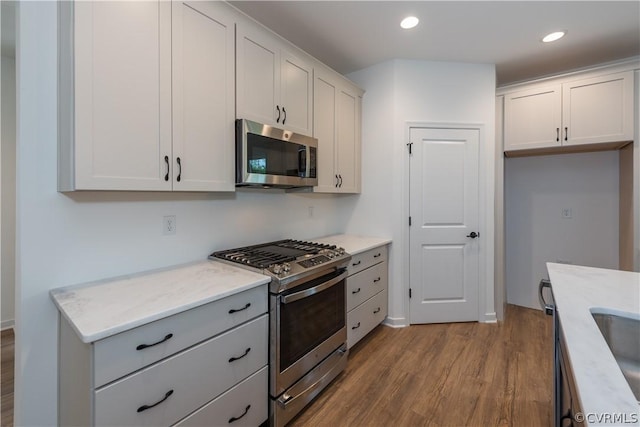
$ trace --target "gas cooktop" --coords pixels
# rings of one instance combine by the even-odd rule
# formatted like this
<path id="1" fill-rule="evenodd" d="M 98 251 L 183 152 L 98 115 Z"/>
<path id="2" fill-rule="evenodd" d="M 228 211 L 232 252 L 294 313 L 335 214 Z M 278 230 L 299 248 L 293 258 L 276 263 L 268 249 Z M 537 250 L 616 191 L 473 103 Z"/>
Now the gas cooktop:
<path id="1" fill-rule="evenodd" d="M 273 242 L 214 252 L 208 258 L 219 260 L 272 276 L 272 289 L 281 289 L 290 287 L 285 285 L 305 277 L 316 274 L 319 270 L 336 268 L 347 263 L 351 256 L 342 249 L 334 245 L 288 239 Z"/>

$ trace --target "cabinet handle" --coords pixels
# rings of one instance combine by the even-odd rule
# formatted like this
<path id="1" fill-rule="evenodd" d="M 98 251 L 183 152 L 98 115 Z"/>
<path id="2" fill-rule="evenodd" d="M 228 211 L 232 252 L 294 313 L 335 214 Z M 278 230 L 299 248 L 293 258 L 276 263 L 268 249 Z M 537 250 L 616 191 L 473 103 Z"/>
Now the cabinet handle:
<path id="1" fill-rule="evenodd" d="M 280 107 L 277 104 L 276 108 L 278 115 L 276 121 L 278 123 L 279 123 L 281 115 Z"/>
<path id="2" fill-rule="evenodd" d="M 282 107 L 282 111 L 284 116 L 283 117 L 282 123 L 284 126 L 286 119 L 286 111 L 284 107 Z"/>
<path id="3" fill-rule="evenodd" d="M 237 309 L 231 309 L 227 312 L 230 314 L 232 314 L 238 312 L 243 311 L 247 309 L 251 306 L 251 303 L 247 303 L 243 308 Z"/>
<path id="4" fill-rule="evenodd" d="M 373 280 L 374 283 L 376 283 L 380 281 L 381 279 L 381 277 L 377 277 L 379 278 Z"/>
<path id="5" fill-rule="evenodd" d="M 378 313 L 382 310 L 381 309 L 380 307 L 377 307 L 377 309 L 373 311 L 373 314 L 377 314 Z"/>
<path id="6" fill-rule="evenodd" d="M 139 413 L 152 408 L 160 404 L 165 401 L 168 397 L 172 395 L 174 391 L 175 390 L 171 389 L 165 394 L 164 398 L 154 404 L 150 405 L 143 405 L 138 408 L 137 411 Z"/>
<path id="7" fill-rule="evenodd" d="M 351 329 L 354 330 L 360 327 L 360 322 L 358 322 L 357 325 L 352 327 Z"/>
<path id="8" fill-rule="evenodd" d="M 356 289 L 358 290 L 352 291 L 352 294 L 356 294 L 360 292 L 361 290 L 361 288 Z"/>
<path id="9" fill-rule="evenodd" d="M 177 157 L 176 162 L 177 160 L 178 168 L 178 174 L 176 180 L 177 178 L 177 182 L 180 182 L 181 180 L 181 158 L 179 157 Z"/>
<path id="10" fill-rule="evenodd" d="M 136 349 L 137 351 L 145 349 L 151 347 L 155 346 L 164 342 L 167 341 L 173 337 L 173 334 L 171 333 L 169 334 L 168 334 L 161 340 L 152 344 L 142 344 L 137 346 Z"/>
<path id="11" fill-rule="evenodd" d="M 335 176 L 336 182 L 335 187 L 338 188 L 339 181 L 337 173 Z"/>
<path id="12" fill-rule="evenodd" d="M 357 261 L 359 262 L 353 263 L 352 262 L 352 266 L 354 266 L 354 267 L 359 265 L 361 264 L 361 260 Z"/>
<path id="13" fill-rule="evenodd" d="M 341 174 L 337 175 L 339 176 L 339 187 L 342 187 L 343 180 Z"/>
<path id="14" fill-rule="evenodd" d="M 559 134 L 560 128 L 556 128 L 556 142 L 559 142 L 560 141 L 560 137 Z"/>
<path id="15" fill-rule="evenodd" d="M 166 165 L 166 174 L 164 178 L 165 181 L 168 181 L 169 179 L 170 166 L 169 162 L 169 158 L 170 157 L 166 156 L 164 158 Z"/>
<path id="16" fill-rule="evenodd" d="M 372 257 L 377 258 L 381 256 L 381 253 L 378 253 L 376 254 Z"/>
<path id="17" fill-rule="evenodd" d="M 240 359 L 241 359 L 246 356 L 250 352 L 251 348 L 250 347 L 246 349 L 243 355 L 236 357 L 232 357 L 227 361 L 230 363 L 231 363 Z"/>
<path id="18" fill-rule="evenodd" d="M 565 136 L 564 140 L 567 141 L 568 139 L 568 127 L 565 127 Z"/>
<path id="19" fill-rule="evenodd" d="M 241 415 L 237 417 L 233 417 L 228 420 L 229 425 L 230 424 L 241 419 L 242 418 L 248 413 L 251 407 L 251 405 L 247 405 L 244 411 Z"/>

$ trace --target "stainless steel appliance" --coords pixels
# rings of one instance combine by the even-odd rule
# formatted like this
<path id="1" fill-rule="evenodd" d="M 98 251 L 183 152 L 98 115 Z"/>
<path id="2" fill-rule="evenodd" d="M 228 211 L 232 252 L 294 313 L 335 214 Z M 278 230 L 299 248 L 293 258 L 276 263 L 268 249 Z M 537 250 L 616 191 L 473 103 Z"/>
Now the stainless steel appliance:
<path id="1" fill-rule="evenodd" d="M 292 240 L 283 240 L 274 242 L 211 253 L 210 258 L 232 263 L 271 276 L 272 280 L 269 287 L 270 335 L 269 363 L 270 377 L 269 391 L 270 397 L 270 423 L 274 426 L 284 426 L 326 387 L 346 366 L 348 352 L 347 347 L 345 287 L 346 267 L 351 258 L 343 249 L 330 245 Z"/>
<path id="2" fill-rule="evenodd" d="M 236 124 L 236 187 L 289 188 L 317 186 L 317 139 L 284 129 L 275 128 L 271 126 L 244 119 L 237 119 Z"/>

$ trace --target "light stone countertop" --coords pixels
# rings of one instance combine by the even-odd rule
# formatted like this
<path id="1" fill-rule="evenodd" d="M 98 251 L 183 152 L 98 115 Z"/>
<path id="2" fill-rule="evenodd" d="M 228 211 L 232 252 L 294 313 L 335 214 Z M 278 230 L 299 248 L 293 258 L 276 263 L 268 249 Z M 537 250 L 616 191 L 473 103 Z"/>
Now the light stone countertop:
<path id="1" fill-rule="evenodd" d="M 554 299 L 566 341 L 568 357 L 573 370 L 580 405 L 585 416 L 585 425 L 627 425 L 640 426 L 640 407 L 592 316 L 592 312 L 612 313 L 640 319 L 640 273 L 628 272 L 553 263 L 547 264 Z M 624 417 L 616 422 L 604 417 L 616 415 Z"/>
<path id="2" fill-rule="evenodd" d="M 344 248 L 346 252 L 352 255 L 355 255 L 373 248 L 388 244 L 393 240 L 386 238 L 370 237 L 342 234 L 338 235 L 334 235 L 315 239 L 309 239 L 315 242 L 330 244 Z"/>
<path id="3" fill-rule="evenodd" d="M 90 343 L 171 315 L 268 283 L 272 278 L 216 261 L 207 260 L 190 264 L 78 285 L 50 290 L 50 295 L 63 316 L 67 319 L 83 342 Z"/>

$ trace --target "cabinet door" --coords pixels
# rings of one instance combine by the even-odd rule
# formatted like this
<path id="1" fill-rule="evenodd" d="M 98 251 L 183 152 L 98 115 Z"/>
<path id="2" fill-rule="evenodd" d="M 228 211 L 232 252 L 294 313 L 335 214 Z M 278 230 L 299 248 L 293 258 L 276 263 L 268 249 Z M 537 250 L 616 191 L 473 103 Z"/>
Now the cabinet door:
<path id="1" fill-rule="evenodd" d="M 338 191 L 345 193 L 356 193 L 360 192 L 360 108 L 361 101 L 358 95 L 342 88 L 338 93 L 337 106 L 337 134 L 336 157 L 337 171 L 339 178 Z"/>
<path id="2" fill-rule="evenodd" d="M 318 155 L 317 159 L 318 177 L 318 186 L 314 187 L 314 192 L 327 192 L 332 193 L 337 192 L 337 188 L 338 180 L 336 176 L 335 167 L 336 121 L 336 106 L 338 90 L 336 81 L 328 74 L 316 69 L 314 80 L 313 136 L 318 139 Z"/>
<path id="3" fill-rule="evenodd" d="M 563 85 L 563 145 L 574 145 L 633 140 L 633 72 L 627 72 L 592 78 L 568 83 Z"/>
<path id="4" fill-rule="evenodd" d="M 283 116 L 279 103 L 280 85 L 280 56 L 278 46 L 269 36 L 239 24 L 237 28 L 237 117 L 256 121 L 262 123 L 279 126 Z"/>
<path id="5" fill-rule="evenodd" d="M 546 87 L 509 94 L 505 96 L 505 129 L 504 133 L 505 151 L 557 146 L 561 146 L 561 85 L 555 85 Z"/>
<path id="6" fill-rule="evenodd" d="M 234 180 L 234 139 L 235 99 L 234 94 L 235 80 L 234 21 L 214 2 L 173 2 L 172 20 L 173 120 L 173 189 L 185 191 L 233 191 L 235 187 Z"/>
<path id="7" fill-rule="evenodd" d="M 170 3 L 162 1 L 147 2 L 74 2 L 74 29 L 74 106 L 74 168 L 75 172 L 73 189 L 98 190 L 171 190 L 171 181 L 165 157 L 171 159 L 171 14 Z"/>
<path id="8" fill-rule="evenodd" d="M 281 53 L 281 87 L 280 106 L 283 115 L 280 122 L 284 128 L 301 134 L 312 135 L 312 97 L 313 67 L 299 59 L 283 51 Z"/>

